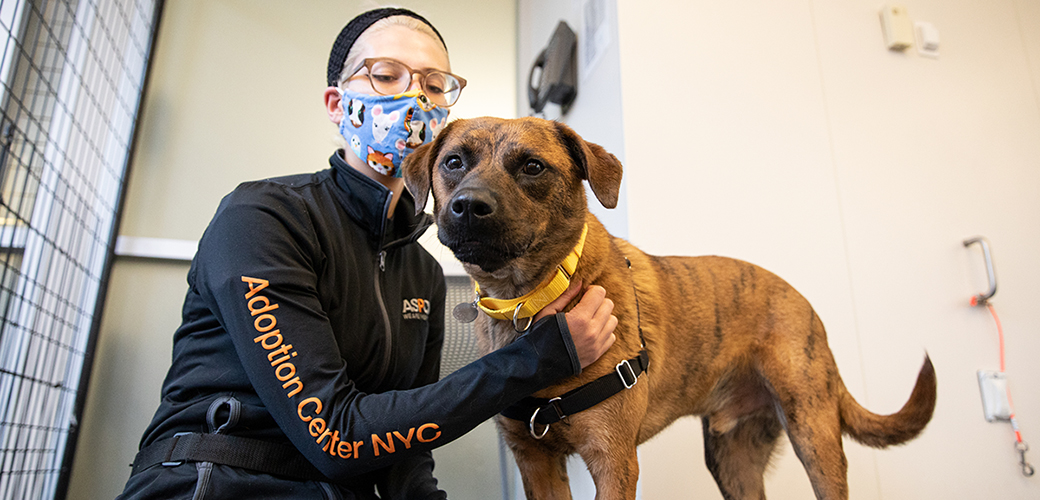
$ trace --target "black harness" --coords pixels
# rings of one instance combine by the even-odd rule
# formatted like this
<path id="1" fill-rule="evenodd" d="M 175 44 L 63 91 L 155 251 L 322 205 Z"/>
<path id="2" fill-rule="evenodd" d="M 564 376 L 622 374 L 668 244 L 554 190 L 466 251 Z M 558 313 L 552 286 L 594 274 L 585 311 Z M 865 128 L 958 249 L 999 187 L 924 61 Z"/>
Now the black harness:
<path id="1" fill-rule="evenodd" d="M 624 390 L 631 389 L 638 381 L 638 376 L 647 371 L 649 366 L 649 358 L 642 330 L 638 295 L 633 282 L 633 289 L 637 314 L 637 326 L 641 343 L 641 349 L 637 356 L 620 362 L 615 366 L 615 370 L 589 383 L 574 389 L 560 396 L 549 399 L 543 398 L 527 397 L 502 411 L 501 415 L 511 419 L 528 422 L 530 434 L 536 439 L 541 439 L 547 434 L 550 424 L 558 422 L 566 417 L 590 408 Z M 545 426 L 541 433 L 535 430 L 536 424 Z M 629 270 L 633 266 L 627 256 L 625 260 Z"/>

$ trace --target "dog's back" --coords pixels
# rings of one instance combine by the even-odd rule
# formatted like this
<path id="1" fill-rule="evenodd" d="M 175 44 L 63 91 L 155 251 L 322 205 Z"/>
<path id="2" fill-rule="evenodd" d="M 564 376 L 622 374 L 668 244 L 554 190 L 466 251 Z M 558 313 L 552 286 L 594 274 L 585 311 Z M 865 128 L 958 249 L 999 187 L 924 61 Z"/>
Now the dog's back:
<path id="1" fill-rule="evenodd" d="M 841 430 L 863 444 L 880 447 L 903 443 L 918 435 L 929 421 L 935 406 L 936 384 L 933 364 L 926 358 L 911 397 L 900 412 L 887 416 L 876 415 L 860 406 L 845 388 L 830 350 L 823 324 L 807 300 L 782 278 L 754 264 L 726 257 L 649 256 L 623 239 L 613 238 L 616 247 L 631 263 L 631 280 L 638 296 L 640 321 L 655 368 L 648 381 L 652 387 L 647 415 L 638 440 L 643 443 L 681 415 L 705 415 L 715 432 L 728 432 L 744 419 L 776 411 L 779 385 L 794 397 L 808 402 L 799 407 L 811 407 L 813 401 L 831 397 L 837 401 L 841 416 Z M 657 370 L 669 371 L 676 366 L 682 374 L 661 373 Z"/>

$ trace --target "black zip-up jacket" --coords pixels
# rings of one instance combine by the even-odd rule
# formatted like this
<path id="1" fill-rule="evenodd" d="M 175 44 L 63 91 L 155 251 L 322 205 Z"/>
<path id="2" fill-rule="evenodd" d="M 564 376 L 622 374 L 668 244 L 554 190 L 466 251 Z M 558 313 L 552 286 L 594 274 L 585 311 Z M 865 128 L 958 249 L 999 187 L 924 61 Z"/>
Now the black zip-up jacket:
<path id="1" fill-rule="evenodd" d="M 385 187 L 354 170 L 336 153 L 330 158 L 331 170 L 245 183 L 224 198 L 202 238 L 190 269 L 182 325 L 174 335 L 173 362 L 163 385 L 161 403 L 142 439 L 142 447 L 180 432 L 213 432 L 213 411 L 220 410 L 216 425 L 226 424 L 223 433 L 281 443 L 291 442 L 325 477 L 367 499 L 376 484 L 383 498 L 443 498 L 432 476 L 431 449 L 450 442 L 523 397 L 581 370 L 563 313 L 542 320 L 517 341 L 437 381 L 444 331 L 445 287 L 441 266 L 415 241 L 431 223 L 429 215 L 414 216 L 414 200 L 404 192 L 391 220 L 386 217 L 391 194 Z M 233 414 L 214 402 L 230 397 L 241 403 Z"/>

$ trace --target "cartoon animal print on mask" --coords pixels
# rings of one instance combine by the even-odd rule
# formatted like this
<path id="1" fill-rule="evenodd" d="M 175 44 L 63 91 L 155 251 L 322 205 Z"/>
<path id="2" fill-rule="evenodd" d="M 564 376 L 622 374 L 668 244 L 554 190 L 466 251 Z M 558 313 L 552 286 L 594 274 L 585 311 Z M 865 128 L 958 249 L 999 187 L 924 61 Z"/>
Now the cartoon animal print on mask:
<path id="1" fill-rule="evenodd" d="M 423 94 L 418 90 L 408 93 L 390 96 L 362 94 L 343 88 L 339 105 L 342 111 L 343 119 L 339 121 L 339 133 L 350 147 L 342 146 L 349 151 L 362 163 L 369 164 L 367 148 L 371 147 L 386 157 L 386 153 L 393 153 L 392 160 L 398 167 L 391 170 L 391 175 L 400 176 L 402 160 L 416 148 L 432 140 L 432 133 L 443 128 L 449 113 L 447 109 L 434 106 L 426 112 L 421 98 Z M 358 121 L 347 120 L 347 116 L 356 117 L 363 122 L 363 126 L 357 127 Z M 357 113 L 364 105 L 364 115 Z"/>
<path id="2" fill-rule="evenodd" d="M 381 105 L 377 105 L 372 108 L 373 134 L 374 139 L 380 144 L 384 142 L 391 128 L 397 121 L 400 117 L 399 111 L 394 111 L 388 114 L 384 113 Z"/>
<path id="3" fill-rule="evenodd" d="M 409 136 L 406 141 L 406 146 L 412 149 L 416 148 L 423 144 L 425 140 L 425 123 L 420 120 L 412 120 L 414 108 L 409 108 L 406 114 L 404 124 Z"/>
<path id="4" fill-rule="evenodd" d="M 358 135 L 354 134 L 350 139 L 350 146 L 352 151 L 358 158 L 362 158 L 361 149 L 361 143 L 360 139 Z"/>
<path id="5" fill-rule="evenodd" d="M 367 162 L 369 166 L 381 174 L 393 177 L 396 171 L 396 168 L 393 163 L 393 153 L 384 153 L 374 150 L 370 145 L 367 149 L 368 153 L 367 158 Z"/>
<path id="6" fill-rule="evenodd" d="M 360 100 L 356 99 L 349 100 L 347 111 L 352 125 L 356 128 L 360 128 L 363 124 L 365 106 Z"/>
<path id="7" fill-rule="evenodd" d="M 435 118 L 430 120 L 430 130 L 432 134 L 432 139 L 436 139 L 437 136 L 440 132 L 445 126 L 447 121 L 447 116 L 439 121 Z"/>
<path id="8" fill-rule="evenodd" d="M 429 111 L 435 108 L 437 105 L 433 104 L 425 94 L 420 93 L 417 97 L 416 100 L 417 103 L 423 111 Z"/>

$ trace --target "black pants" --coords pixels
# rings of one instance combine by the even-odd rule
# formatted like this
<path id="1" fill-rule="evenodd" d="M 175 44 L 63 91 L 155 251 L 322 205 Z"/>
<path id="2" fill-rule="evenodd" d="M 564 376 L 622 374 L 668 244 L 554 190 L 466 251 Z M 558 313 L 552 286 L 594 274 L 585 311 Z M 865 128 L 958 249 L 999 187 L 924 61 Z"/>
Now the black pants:
<path id="1" fill-rule="evenodd" d="M 294 481 L 232 467 L 204 462 L 188 462 L 175 467 L 155 466 L 132 476 L 127 483 L 124 491 L 116 500 L 172 499 L 197 500 L 220 500 L 267 499 L 362 500 L 377 499 L 374 493 L 370 496 L 359 496 L 330 484 L 313 481 Z"/>

